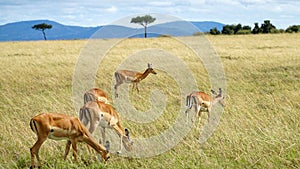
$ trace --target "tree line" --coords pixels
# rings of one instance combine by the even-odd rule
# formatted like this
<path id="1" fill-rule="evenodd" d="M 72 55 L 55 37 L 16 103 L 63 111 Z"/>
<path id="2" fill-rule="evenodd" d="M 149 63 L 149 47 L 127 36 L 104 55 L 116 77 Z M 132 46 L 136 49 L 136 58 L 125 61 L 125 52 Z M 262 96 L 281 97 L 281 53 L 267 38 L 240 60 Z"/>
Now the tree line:
<path id="1" fill-rule="evenodd" d="M 262 34 L 271 33 L 295 33 L 300 32 L 300 25 L 294 25 L 290 26 L 286 29 L 278 29 L 272 24 L 270 20 L 265 20 L 264 23 L 261 24 L 261 26 L 259 26 L 259 23 L 254 23 L 254 27 L 253 30 L 250 26 L 246 25 L 244 26 L 240 24 L 234 25 L 235 24 L 229 25 L 224 25 L 221 31 L 219 31 L 216 27 L 211 29 L 210 29 L 209 33 L 213 35 L 223 34 L 227 35 L 242 34 L 257 34 L 264 33 Z"/>

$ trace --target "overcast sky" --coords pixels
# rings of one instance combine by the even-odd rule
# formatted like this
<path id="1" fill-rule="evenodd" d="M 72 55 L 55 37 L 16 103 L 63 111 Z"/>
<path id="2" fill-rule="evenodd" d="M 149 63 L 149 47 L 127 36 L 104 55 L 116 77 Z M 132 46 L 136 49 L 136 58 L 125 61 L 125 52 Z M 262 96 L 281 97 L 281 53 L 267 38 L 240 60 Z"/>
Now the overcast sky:
<path id="1" fill-rule="evenodd" d="M 0 25 L 13 22 L 29 20 L 46 19 L 58 22 L 67 25 L 90 26 L 97 26 L 109 24 L 124 17 L 146 14 L 150 14 L 154 13 L 173 16 L 188 21 L 214 21 L 226 24 L 239 24 L 253 26 L 255 22 L 261 23 L 265 20 L 271 20 L 271 23 L 278 28 L 286 28 L 291 25 L 300 25 L 300 0 L 157 0 L 153 1 L 131 0 L 1 0 L 0 5 Z"/>

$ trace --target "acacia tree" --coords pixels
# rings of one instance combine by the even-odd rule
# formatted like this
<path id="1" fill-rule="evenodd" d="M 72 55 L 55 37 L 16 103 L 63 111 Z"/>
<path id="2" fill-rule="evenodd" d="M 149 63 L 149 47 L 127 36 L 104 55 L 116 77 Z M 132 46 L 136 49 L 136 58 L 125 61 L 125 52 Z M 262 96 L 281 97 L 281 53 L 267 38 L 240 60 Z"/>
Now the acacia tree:
<path id="1" fill-rule="evenodd" d="M 138 16 L 136 17 L 131 19 L 131 23 L 135 23 L 139 24 L 143 26 L 145 31 L 144 37 L 147 38 L 147 28 L 148 24 L 153 23 L 156 19 L 149 15 L 144 15 L 146 16 Z"/>
<path id="2" fill-rule="evenodd" d="M 40 24 L 39 24 L 32 26 L 32 30 L 33 29 L 37 30 L 42 31 L 44 39 L 45 40 L 47 40 L 45 32 L 45 29 L 51 29 L 52 27 L 52 25 L 44 23 Z"/>
<path id="3" fill-rule="evenodd" d="M 254 28 L 252 30 L 252 34 L 258 34 L 262 31 L 261 30 L 258 23 L 257 22 L 253 24 L 255 25 Z"/>
<path id="4" fill-rule="evenodd" d="M 265 20 L 263 24 L 261 25 L 261 29 L 262 33 L 273 33 L 271 32 L 277 28 L 272 24 L 271 24 L 270 20 Z"/>

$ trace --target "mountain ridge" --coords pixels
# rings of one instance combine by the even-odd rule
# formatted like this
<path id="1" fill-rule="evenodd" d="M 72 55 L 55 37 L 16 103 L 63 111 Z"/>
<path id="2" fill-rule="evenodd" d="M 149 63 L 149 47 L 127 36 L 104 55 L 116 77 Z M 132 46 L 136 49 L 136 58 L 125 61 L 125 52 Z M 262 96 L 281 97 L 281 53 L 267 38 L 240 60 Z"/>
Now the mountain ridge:
<path id="1" fill-rule="evenodd" d="M 49 20 L 32 20 L 30 21 L 24 21 L 9 23 L 0 26 L 0 41 L 24 41 L 43 40 L 41 32 L 36 30 L 32 29 L 32 26 L 38 24 L 42 23 L 51 24 L 53 27 L 49 30 L 45 30 L 46 34 L 48 40 L 64 40 L 77 39 L 100 38 L 113 38 L 136 37 L 143 37 L 144 28 L 133 28 L 124 26 L 116 25 L 107 25 L 91 27 L 76 26 L 66 25 L 53 21 Z M 183 36 L 187 36 L 191 35 L 196 32 L 208 32 L 212 28 L 216 27 L 217 29 L 221 30 L 224 24 L 218 22 L 210 21 L 194 21 L 190 22 L 182 21 L 176 21 L 174 22 L 169 22 L 161 24 L 150 25 L 148 28 L 149 37 L 155 37 L 160 35 Z"/>

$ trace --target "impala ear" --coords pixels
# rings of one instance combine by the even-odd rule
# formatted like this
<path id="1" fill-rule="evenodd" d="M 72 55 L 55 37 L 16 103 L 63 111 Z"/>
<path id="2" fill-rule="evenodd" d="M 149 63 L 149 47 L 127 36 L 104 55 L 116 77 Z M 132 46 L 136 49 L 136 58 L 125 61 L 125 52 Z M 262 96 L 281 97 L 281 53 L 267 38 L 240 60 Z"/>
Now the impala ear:
<path id="1" fill-rule="evenodd" d="M 125 130 L 125 134 L 130 141 L 130 135 L 129 137 L 130 134 L 128 129 L 126 127 Z"/>
<path id="2" fill-rule="evenodd" d="M 219 88 L 219 94 L 222 95 L 222 90 L 223 89 Z"/>
<path id="3" fill-rule="evenodd" d="M 211 89 L 212 94 L 217 95 L 217 93 L 215 91 Z"/>
<path id="4" fill-rule="evenodd" d="M 125 129 L 125 135 L 128 136 L 129 135 L 129 131 L 126 127 Z"/>
<path id="5" fill-rule="evenodd" d="M 149 62 L 148 64 L 148 68 L 151 68 L 151 64 Z"/>
<path id="6" fill-rule="evenodd" d="M 110 142 L 107 140 L 105 144 L 106 151 L 109 152 L 110 150 Z"/>

